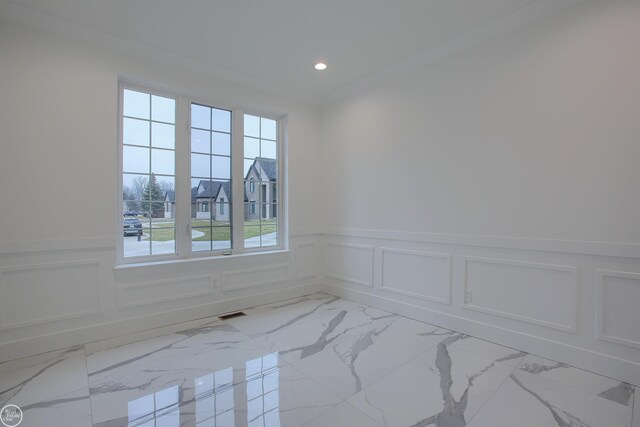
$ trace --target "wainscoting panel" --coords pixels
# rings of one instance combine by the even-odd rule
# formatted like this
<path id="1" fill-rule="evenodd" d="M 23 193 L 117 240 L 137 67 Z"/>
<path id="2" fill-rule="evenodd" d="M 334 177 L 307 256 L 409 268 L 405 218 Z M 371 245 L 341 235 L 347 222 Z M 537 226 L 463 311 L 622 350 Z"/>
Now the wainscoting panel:
<path id="1" fill-rule="evenodd" d="M 597 338 L 614 343 L 636 348 L 640 348 L 640 274 L 636 273 L 604 270 L 599 270 L 597 274 Z"/>
<path id="2" fill-rule="evenodd" d="M 318 246 L 314 240 L 310 242 L 301 242 L 296 245 L 295 256 L 295 275 L 297 283 L 314 283 L 318 280 L 317 276 L 318 264 L 318 256 L 319 256 L 317 248 Z"/>
<path id="3" fill-rule="evenodd" d="M 630 383 L 640 385 L 640 273 L 640 245 L 591 242 L 573 242 L 493 237 L 489 236 L 437 235 L 403 232 L 349 229 L 329 229 L 324 236 L 324 278 L 322 288 L 326 292 L 395 313 L 571 365 Z"/>
<path id="4" fill-rule="evenodd" d="M 5 267 L 0 269 L 0 325 L 2 329 L 11 329 L 59 321 L 79 317 L 89 316 L 100 312 L 99 290 L 100 282 L 100 260 L 79 260 L 71 262 L 61 262 Z"/>
<path id="5" fill-rule="evenodd" d="M 258 267 L 226 271 L 222 273 L 222 281 L 221 288 L 223 292 L 233 291 L 241 289 L 257 287 L 280 283 L 289 281 L 289 264 L 278 264 L 274 265 L 269 265 Z"/>
<path id="6" fill-rule="evenodd" d="M 571 332 L 576 332 L 577 318 L 577 271 L 575 267 L 508 260 L 465 257 L 464 262 L 465 267 L 464 298 L 463 304 L 465 308 Z"/>
<path id="7" fill-rule="evenodd" d="M 290 250 L 245 254 L 236 256 L 203 258 L 118 265 L 116 259 L 115 238 L 14 243 L 0 242 L 0 362 L 103 339 L 165 326 L 309 294 L 320 290 L 319 278 L 322 265 L 322 238 L 317 230 L 300 230 L 289 238 Z"/>
<path id="8" fill-rule="evenodd" d="M 449 254 L 404 250 L 382 247 L 381 251 L 382 257 L 382 289 L 391 292 L 441 303 L 450 304 L 451 300 L 451 255 Z"/>
<path id="9" fill-rule="evenodd" d="M 350 244 L 339 242 L 327 242 L 325 245 L 325 277 L 341 282 L 345 282 L 366 287 L 373 287 L 373 258 L 374 250 L 373 246 L 356 244 Z"/>
<path id="10" fill-rule="evenodd" d="M 210 295 L 213 291 L 214 283 L 215 279 L 210 276 L 200 276 L 198 277 L 189 277 L 143 282 L 128 284 L 122 284 L 118 286 L 118 304 L 119 308 L 128 308 L 179 300 Z"/>

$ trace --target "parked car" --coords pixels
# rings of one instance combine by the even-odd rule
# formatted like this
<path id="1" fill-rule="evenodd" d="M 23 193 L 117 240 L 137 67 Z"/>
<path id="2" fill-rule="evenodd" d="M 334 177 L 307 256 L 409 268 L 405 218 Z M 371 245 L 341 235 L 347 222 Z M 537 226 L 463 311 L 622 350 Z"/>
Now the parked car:
<path id="1" fill-rule="evenodd" d="M 142 228 L 142 224 L 140 220 L 136 218 L 125 218 L 123 226 L 124 228 L 124 236 L 142 236 L 143 233 Z"/>

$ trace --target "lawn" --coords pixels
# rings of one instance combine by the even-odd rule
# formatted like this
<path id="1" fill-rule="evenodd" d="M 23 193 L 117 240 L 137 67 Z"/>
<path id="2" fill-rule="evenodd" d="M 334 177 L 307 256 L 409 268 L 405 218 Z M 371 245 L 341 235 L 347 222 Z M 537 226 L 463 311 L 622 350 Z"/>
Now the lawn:
<path id="1" fill-rule="evenodd" d="M 192 240 L 194 241 L 223 241 L 230 240 L 230 227 L 228 222 L 222 222 L 203 220 L 192 220 L 192 229 L 196 230 L 204 234 Z M 246 239 L 275 232 L 277 231 L 277 223 L 274 218 L 273 220 L 253 221 L 246 221 L 244 224 L 244 238 Z M 168 228 L 153 228 L 151 235 L 153 241 L 164 241 L 175 240 L 174 229 L 171 224 L 171 220 L 167 220 L 165 223 Z M 142 240 L 149 240 L 149 227 L 143 227 L 144 236 Z M 155 225 L 162 227 L 161 223 Z"/>

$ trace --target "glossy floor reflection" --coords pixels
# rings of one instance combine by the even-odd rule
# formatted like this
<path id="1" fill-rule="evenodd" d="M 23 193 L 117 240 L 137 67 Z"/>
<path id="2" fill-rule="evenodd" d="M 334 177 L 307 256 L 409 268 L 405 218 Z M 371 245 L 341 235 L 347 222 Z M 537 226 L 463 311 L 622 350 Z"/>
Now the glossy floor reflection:
<path id="1" fill-rule="evenodd" d="M 234 427 L 321 426 L 522 426 L 567 426 L 640 427 L 640 401 L 634 406 L 636 387 L 535 356 L 324 294 L 317 294 L 244 310 L 249 315 L 221 322 L 213 317 L 0 364 L 0 407 L 13 402 L 24 411 L 23 426 L 230 426 Z"/>

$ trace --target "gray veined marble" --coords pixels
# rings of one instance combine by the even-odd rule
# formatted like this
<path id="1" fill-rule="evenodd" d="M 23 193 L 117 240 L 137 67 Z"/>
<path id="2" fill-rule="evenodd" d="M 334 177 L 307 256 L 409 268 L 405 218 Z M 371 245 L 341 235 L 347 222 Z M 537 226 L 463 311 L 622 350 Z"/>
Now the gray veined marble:
<path id="1" fill-rule="evenodd" d="M 628 406 L 632 403 L 632 399 L 634 395 L 635 388 L 629 384 L 621 382 L 617 385 L 606 390 L 597 395 L 617 403 Z"/>
<path id="2" fill-rule="evenodd" d="M 23 425 L 60 425 L 91 426 L 91 414 L 84 348 L 79 346 L 62 350 L 0 364 L 0 407 L 10 403 L 19 406 L 23 413 Z"/>
<path id="3" fill-rule="evenodd" d="M 329 335 L 333 333 L 338 325 L 343 321 L 346 315 L 346 311 L 338 312 L 335 317 L 331 319 L 327 327 L 323 330 L 318 338 L 315 342 L 309 344 L 280 351 L 281 355 L 285 355 L 299 351 L 300 353 L 300 358 L 304 358 L 323 351 L 327 346 L 341 336 L 339 335 L 334 335 L 329 339 Z"/>
<path id="4" fill-rule="evenodd" d="M 599 396 L 545 377 L 540 374 L 533 374 L 517 368 L 471 421 L 468 426 L 475 427 L 496 426 L 496 420 L 500 420 L 499 425 L 514 425 L 544 427 L 570 426 L 575 427 L 597 427 L 601 426 L 614 427 L 627 427 L 631 425 L 632 408 Z M 586 373 L 593 376 L 596 383 L 598 375 Z"/>
<path id="5" fill-rule="evenodd" d="M 469 418 L 475 414 L 482 405 L 509 375 L 513 368 L 503 363 L 457 348 L 454 344 L 471 338 L 465 335 L 456 333 L 449 333 L 441 336 L 436 347 L 419 355 L 411 361 L 349 399 L 348 402 L 368 415 L 380 424 L 387 426 L 405 425 L 410 426 L 427 426 L 431 425 L 442 427 L 465 426 Z"/>
<path id="6" fill-rule="evenodd" d="M 539 402 L 548 409 L 556 423 L 561 427 L 589 427 L 582 420 L 566 411 L 559 409 L 544 399 L 534 391 L 526 387 L 513 373 L 510 378 L 516 384 L 535 398 Z"/>
<path id="7" fill-rule="evenodd" d="M 629 384 L 598 375 L 564 364 L 532 355 L 527 355 L 522 362 L 519 369 L 525 372 L 553 380 L 603 398 L 622 405 L 629 406 L 633 405 L 634 387 Z"/>
<path id="8" fill-rule="evenodd" d="M 640 427 L 640 409 L 636 394 L 634 386 L 492 343 L 324 294 L 316 294 L 246 310 L 248 316 L 221 322 L 213 317 L 0 364 L 0 404 L 17 403 L 24 411 L 24 425 L 117 426 L 231 426 L 235 427 L 340 426 L 374 427 L 378 426 L 497 427 L 542 427 L 573 426 Z"/>

